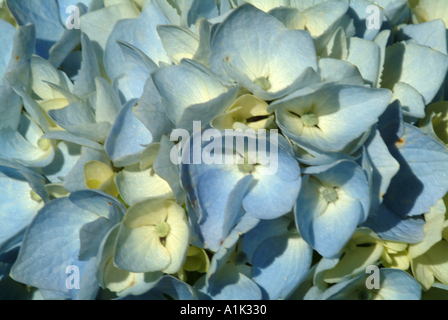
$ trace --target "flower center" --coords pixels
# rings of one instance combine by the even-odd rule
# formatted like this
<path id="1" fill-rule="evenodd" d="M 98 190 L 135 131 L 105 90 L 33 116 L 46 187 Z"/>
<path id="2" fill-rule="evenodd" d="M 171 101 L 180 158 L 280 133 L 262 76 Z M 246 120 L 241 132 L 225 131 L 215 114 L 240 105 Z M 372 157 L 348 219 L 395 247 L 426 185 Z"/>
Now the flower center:
<path id="1" fill-rule="evenodd" d="M 336 190 L 333 188 L 325 188 L 322 192 L 322 194 L 324 198 L 328 203 L 335 202 L 338 198 L 338 196 Z"/>
<path id="2" fill-rule="evenodd" d="M 166 238 L 170 231 L 170 227 L 166 222 L 162 222 L 157 225 L 156 224 L 155 231 L 156 233 L 159 238 Z"/>
<path id="3" fill-rule="evenodd" d="M 234 117 L 235 122 L 237 122 L 245 124 L 247 123 L 247 119 L 242 116 L 239 115 L 239 116 Z"/>
<path id="4" fill-rule="evenodd" d="M 46 151 L 51 147 L 51 143 L 49 139 L 39 139 L 38 142 L 38 146 L 41 150 Z"/>
<path id="5" fill-rule="evenodd" d="M 311 111 L 307 113 L 306 113 L 301 116 L 303 122 L 305 126 L 312 127 L 317 125 L 318 124 L 318 120 L 316 114 Z"/>
<path id="6" fill-rule="evenodd" d="M 266 77 L 260 77 L 254 80 L 255 85 L 256 84 L 259 85 L 262 89 L 266 91 L 270 89 L 271 87 L 271 85 L 269 81 Z"/>
<path id="7" fill-rule="evenodd" d="M 238 167 L 238 169 L 241 171 L 239 172 L 248 173 L 252 172 L 255 168 L 255 165 L 251 164 L 239 164 Z"/>

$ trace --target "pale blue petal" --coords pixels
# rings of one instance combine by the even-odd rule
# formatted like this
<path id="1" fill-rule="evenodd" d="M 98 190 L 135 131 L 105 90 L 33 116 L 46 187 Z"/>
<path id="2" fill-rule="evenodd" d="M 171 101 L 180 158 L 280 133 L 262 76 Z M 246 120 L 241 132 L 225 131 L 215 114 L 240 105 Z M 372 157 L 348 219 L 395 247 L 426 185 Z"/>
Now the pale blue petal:
<path id="1" fill-rule="evenodd" d="M 366 144 L 366 148 L 368 159 L 371 164 L 372 170 L 371 192 L 372 196 L 372 208 L 376 208 L 383 201 L 383 197 L 386 193 L 392 179 L 398 172 L 400 168 L 399 163 L 391 155 L 378 130 L 375 130 Z"/>
<path id="2" fill-rule="evenodd" d="M 98 190 L 82 190 L 70 194 L 69 198 L 71 202 L 82 209 L 95 212 L 98 216 L 105 217 L 112 220 L 120 220 L 123 214 L 126 210 L 122 202 L 116 198 L 102 191 Z M 112 203 L 114 208 L 115 207 L 119 209 L 118 211 L 111 210 Z"/>
<path id="3" fill-rule="evenodd" d="M 180 63 L 181 58 L 187 58 L 192 59 L 199 46 L 199 39 L 197 35 L 190 31 L 182 28 L 178 26 L 168 25 L 159 25 L 157 29 L 159 36 L 168 55 L 173 62 Z"/>
<path id="4" fill-rule="evenodd" d="M 82 58 L 81 69 L 79 70 L 77 80 L 75 81 L 73 93 L 80 98 L 84 100 L 86 99 L 88 95 L 95 91 L 95 78 L 100 76 L 100 70 L 93 46 L 93 44 L 85 33 L 81 35 L 82 54 Z"/>
<path id="5" fill-rule="evenodd" d="M 180 183 L 179 174 L 179 167 L 172 163 L 170 156 L 171 154 L 171 149 L 175 148 L 175 144 L 169 140 L 168 136 L 163 136 L 161 140 L 161 146 L 157 157 L 153 165 L 154 171 L 162 178 L 167 181 L 174 193 L 177 201 L 180 203 L 185 200 L 185 194 L 181 187 Z"/>
<path id="6" fill-rule="evenodd" d="M 74 29 L 65 29 L 61 37 L 51 48 L 49 52 L 49 57 L 48 61 L 56 68 L 59 68 L 62 63 L 68 56 L 81 42 L 81 33 L 80 29 L 72 28 Z M 66 21 L 70 15 L 64 12 L 68 5 L 73 5 L 73 1 L 69 0 L 58 0 L 59 6 L 60 11 L 61 9 L 61 20 L 65 25 Z M 79 17 L 87 13 L 88 8 L 83 4 L 79 2 L 77 6 L 78 6 L 79 10 Z M 65 2 L 61 7 L 61 1 Z"/>
<path id="7" fill-rule="evenodd" d="M 85 104 L 81 102 L 75 102 L 62 109 L 52 110 L 48 112 L 49 117 L 57 124 L 71 133 L 96 142 L 103 143 L 106 139 L 111 129 L 111 124 L 107 122 L 96 123 L 94 112 Z"/>
<path id="8" fill-rule="evenodd" d="M 213 282 L 209 287 L 206 294 L 207 294 L 214 300 L 262 300 L 262 294 L 260 289 L 255 282 L 239 272 L 237 268 L 234 264 L 229 263 L 223 266 Z"/>
<path id="9" fill-rule="evenodd" d="M 187 0 L 185 7 L 182 13 L 181 20 L 181 26 L 185 26 L 189 28 L 193 25 L 202 17 L 206 18 L 208 20 L 217 17 L 219 13 L 218 8 L 217 2 L 214 0 Z"/>
<path id="10" fill-rule="evenodd" d="M 406 45 L 402 43 L 397 44 L 387 48 L 383 76 L 382 87 L 392 89 L 395 84 L 399 82 L 403 82 L 408 84 L 418 91 L 423 96 L 425 105 L 430 104 L 439 90 L 445 78 L 448 67 L 448 57 L 441 53 L 428 47 L 410 43 Z M 424 66 L 418 61 L 425 61 Z"/>
<path id="11" fill-rule="evenodd" d="M 105 149 L 108 155 L 116 167 L 122 167 L 139 162 L 139 155 L 147 146 L 153 142 L 153 137 L 151 133 L 134 114 L 132 109 L 136 104 L 136 100 L 132 100 L 125 104 L 118 115 L 110 133 L 105 143 Z"/>
<path id="12" fill-rule="evenodd" d="M 251 80 L 246 74 L 242 74 L 237 68 L 234 67 L 229 63 L 224 64 L 224 68 L 227 74 L 231 76 L 241 87 L 245 88 L 253 93 L 257 97 L 263 100 L 269 101 L 281 98 L 290 93 L 295 92 L 303 88 L 317 83 L 320 81 L 320 77 L 313 68 L 309 67 L 298 76 L 296 75 L 295 81 L 285 88 L 279 91 L 275 92 L 267 92 L 260 87 Z M 281 79 L 278 76 L 277 79 Z"/>
<path id="13" fill-rule="evenodd" d="M 306 21 L 302 14 L 297 8 L 285 7 L 278 7 L 267 12 L 275 17 L 284 24 L 287 28 L 291 30 L 298 29 L 303 29 L 304 25 L 305 25 Z"/>
<path id="14" fill-rule="evenodd" d="M 12 1 L 8 0 L 7 3 L 10 10 L 19 25 L 23 26 L 32 23 L 36 25 L 36 35 L 37 39 L 36 48 L 36 53 L 45 59 L 49 56 L 48 52 L 52 45 L 58 41 L 64 32 L 64 28 L 60 20 L 58 6 L 55 0 L 37 0 L 35 1 L 19 0 Z"/>
<path id="15" fill-rule="evenodd" d="M 405 131 L 403 136 L 393 145 L 389 145 L 389 150 L 392 155 L 400 163 L 400 170 L 392 180 L 387 193 L 384 198 L 384 204 L 392 211 L 398 215 L 403 217 L 408 216 L 415 216 L 429 212 L 430 207 L 435 205 L 448 191 L 448 182 L 446 178 L 448 174 L 448 152 L 445 146 L 442 145 L 432 138 L 426 135 L 419 129 L 409 124 L 405 124 Z"/>
<path id="16" fill-rule="evenodd" d="M 216 76 L 209 70 L 195 62 L 183 60 L 179 66 L 173 66 L 161 69 L 155 72 L 151 75 L 155 86 L 159 92 L 166 112 L 169 118 L 178 126 L 191 131 L 193 125 L 192 120 L 203 121 L 204 125 L 209 123 L 214 117 L 226 111 L 236 98 L 238 91 L 237 87 L 229 89 L 216 79 Z"/>
<path id="17" fill-rule="evenodd" d="M 413 39 L 420 45 L 428 46 L 435 50 L 439 51 L 444 54 L 447 54 L 447 49 L 446 28 L 445 24 L 442 20 L 438 19 L 415 25 L 407 25 L 401 28 L 398 35 L 400 40 L 404 40 Z"/>
<path id="18" fill-rule="evenodd" d="M 18 129 L 21 117 L 22 105 L 22 101 L 20 97 L 9 87 L 4 86 L 0 86 L 0 112 L 1 116 L 0 125 L 0 130 L 8 127 L 14 130 Z"/>
<path id="19" fill-rule="evenodd" d="M 168 296 L 175 300 L 197 300 L 196 294 L 193 288 L 187 284 L 171 276 L 167 275 L 161 278 L 161 279 L 153 289 L 148 292 L 149 297 L 153 297 L 156 293 L 160 297 L 161 293 Z"/>
<path id="20" fill-rule="evenodd" d="M 50 130 L 50 126 L 49 122 L 42 111 L 37 104 L 30 96 L 23 87 L 13 87 L 14 91 L 23 99 L 23 105 L 25 109 L 34 121 L 40 126 L 42 130 L 46 133 Z"/>
<path id="21" fill-rule="evenodd" d="M 67 75 L 58 71 L 60 76 L 63 77 L 63 78 L 66 82 L 60 85 L 44 80 L 41 81 L 47 84 L 52 88 L 56 90 L 67 100 L 68 104 L 75 102 L 79 102 L 82 100 L 77 97 L 77 96 L 70 92 L 73 90 L 73 85 L 69 79 L 67 79 Z"/>
<path id="22" fill-rule="evenodd" d="M 268 221 L 261 221 L 254 229 L 243 235 L 243 251 L 248 255 L 248 261 L 253 267 L 253 280 L 261 287 L 263 294 L 263 299 L 275 300 L 282 299 L 286 299 L 295 289 L 300 283 L 311 264 L 312 249 L 308 245 L 297 233 L 294 233 L 295 227 L 294 221 L 285 217 Z"/>
<path id="23" fill-rule="evenodd" d="M 320 36 L 325 36 L 326 32 L 328 35 L 332 30 L 336 29 L 338 25 L 344 17 L 349 7 L 349 1 L 329 0 L 325 1 L 315 1 L 313 6 L 303 11 L 302 13 L 306 21 L 306 30 L 309 30 L 311 34 L 315 39 Z"/>
<path id="24" fill-rule="evenodd" d="M 18 132 L 13 130 L 10 128 L 6 128 L 0 131 L 0 157 L 12 160 L 16 160 L 30 167 L 44 167 L 50 164 L 54 158 L 54 150 L 51 145 L 48 150 L 43 150 L 31 142 Z M 31 132 L 32 138 L 38 140 L 43 134 L 42 132 Z"/>
<path id="25" fill-rule="evenodd" d="M 138 105 L 134 106 L 133 111 L 135 115 L 146 127 L 151 133 L 155 142 L 160 141 L 162 135 L 171 133 L 174 125 L 165 112 L 160 96 L 154 85 L 152 78 L 150 77 L 146 82 L 142 96 L 138 102 Z"/>
<path id="26" fill-rule="evenodd" d="M 97 56 L 97 58 L 102 58 L 105 52 L 109 36 L 118 24 L 119 20 L 136 18 L 140 15 L 131 2 L 108 6 L 95 11 L 91 11 L 84 15 L 80 19 L 80 25 L 81 31 L 89 36 L 90 40 L 94 43 Z M 132 34 L 133 30 L 129 30 Z"/>
<path id="27" fill-rule="evenodd" d="M 301 236 L 317 251 L 326 258 L 332 258 L 338 254 L 350 239 L 359 224 L 366 220 L 370 204 L 369 193 L 369 185 L 366 177 L 361 168 L 351 161 L 341 161 L 334 164 L 320 167 L 311 167 L 304 172 L 311 175 L 302 180 L 302 187 L 294 209 L 296 220 Z M 329 204 L 320 192 L 322 186 L 328 188 L 337 188 L 337 199 Z"/>
<path id="28" fill-rule="evenodd" d="M 244 299 L 256 300 L 261 299 L 261 291 L 255 283 L 244 275 L 240 273 L 234 263 L 227 263 L 229 258 L 233 252 L 240 236 L 252 229 L 256 226 L 259 220 L 254 218 L 249 215 L 245 215 L 227 238 L 223 242 L 217 253 L 214 256 L 204 282 L 200 290 L 207 296 L 217 299 L 229 299 L 232 295 Z"/>
<path id="29" fill-rule="evenodd" d="M 284 133 L 296 143 L 310 149 L 331 152 L 342 151 L 369 129 L 374 124 L 378 121 L 379 116 L 387 109 L 392 93 L 388 90 L 373 89 L 357 86 L 330 84 L 308 95 L 293 94 L 281 100 L 274 102 L 271 106 L 276 108 L 277 123 Z M 312 109 L 318 119 L 318 128 L 303 128 L 302 133 L 298 125 L 302 120 L 293 114 L 301 115 Z"/>
<path id="30" fill-rule="evenodd" d="M 324 153 L 298 146 L 299 145 L 294 145 L 294 149 L 296 150 L 296 157 L 300 163 L 307 165 L 324 165 L 345 159 L 348 160 L 355 160 L 355 158 L 350 156 L 343 152 L 324 152 Z"/>
<path id="31" fill-rule="evenodd" d="M 83 267 L 87 264 L 78 262 L 77 256 L 80 248 L 79 239 L 79 233 L 80 229 L 84 224 L 95 220 L 98 216 L 91 212 L 83 210 L 71 203 L 68 198 L 61 198 L 48 203 L 45 207 L 33 221 L 26 235 L 18 258 L 11 271 L 11 276 L 17 281 L 36 287 L 47 290 L 53 290 L 63 292 L 69 292 L 66 286 L 66 280 L 68 276 L 66 272 L 66 268 L 71 265 L 77 265 Z"/>
<path id="32" fill-rule="evenodd" d="M 198 226 L 200 234 L 208 248 L 213 251 L 217 251 L 221 244 L 240 217 L 240 211 L 242 199 L 246 193 L 251 181 L 253 177 L 251 176 L 241 179 L 243 175 L 239 175 L 217 169 L 213 169 L 204 173 L 198 181 L 197 190 L 199 201 L 198 205 L 202 208 Z"/>
<path id="33" fill-rule="evenodd" d="M 24 234 L 26 229 L 36 214 L 44 205 L 44 201 L 34 201 L 31 197 L 31 192 L 33 189 L 38 193 L 42 194 L 43 199 L 48 202 L 48 195 L 45 190 L 46 197 L 42 193 L 45 189 L 42 182 L 44 177 L 38 178 L 36 174 L 31 175 L 25 171 L 20 171 L 18 165 L 16 165 L 17 168 L 12 167 L 5 161 L 0 164 L 0 192 L 3 194 L 1 203 L 2 209 L 2 215 L 0 215 L 0 253 L 7 249 L 16 242 L 21 240 Z"/>
<path id="34" fill-rule="evenodd" d="M 358 67 L 358 68 L 366 83 L 374 86 L 377 82 L 379 75 L 380 70 L 381 54 L 379 46 L 372 41 L 370 41 L 358 38 L 350 38 L 348 41 L 348 53 L 347 61 Z"/>
<path id="35" fill-rule="evenodd" d="M 3 77 L 6 72 L 8 66 L 10 62 L 11 56 L 13 49 L 14 41 L 15 27 L 10 24 L 4 20 L 0 19 L 1 40 L 3 44 L 0 49 L 0 85 L 4 84 L 3 83 Z"/>
<path id="36" fill-rule="evenodd" d="M 4 81 L 10 86 L 22 86 L 28 89 L 30 82 L 30 63 L 32 54 L 34 54 L 36 39 L 36 30 L 34 25 L 25 25 L 17 28 L 14 38 L 14 45 L 11 57 L 15 57 L 9 61 L 8 68 L 4 77 Z"/>
<path id="37" fill-rule="evenodd" d="M 425 105 L 422 96 L 411 86 L 407 84 L 402 82 L 398 82 L 393 89 L 393 95 L 392 100 L 398 99 L 403 109 L 404 120 L 408 122 L 415 122 L 416 119 L 425 118 Z"/>
<path id="38" fill-rule="evenodd" d="M 119 98 L 117 94 L 110 84 L 104 79 L 100 77 L 95 79 L 96 88 L 95 113 L 96 122 L 109 122 L 112 126 L 115 121 L 117 115 L 121 109 L 122 105 Z"/>
<path id="39" fill-rule="evenodd" d="M 42 186 L 43 178 L 40 174 L 37 173 L 33 170 L 15 161 L 8 160 L 0 158 L 0 166 L 8 167 L 9 168 L 13 168 L 21 173 L 29 183 L 31 188 L 46 202 L 49 200 L 48 192 L 47 192 L 46 188 Z"/>
<path id="40" fill-rule="evenodd" d="M 376 212 L 371 213 L 369 217 L 363 226 L 371 229 L 383 239 L 393 241 L 411 243 L 417 243 L 421 241 L 426 237 L 423 229 L 425 222 L 423 219 L 417 219 L 410 217 L 403 218 L 389 210 L 384 204 L 381 204 Z"/>
<path id="41" fill-rule="evenodd" d="M 185 203 L 187 211 L 189 222 L 191 226 L 190 230 L 191 234 L 191 239 L 190 241 L 191 245 L 201 248 L 206 248 L 206 246 L 201 236 L 200 235 L 198 225 L 198 220 L 199 218 L 197 213 L 196 213 L 187 197 L 186 198 Z"/>
<path id="42" fill-rule="evenodd" d="M 401 19 L 403 15 L 406 15 L 406 12 L 409 8 L 408 2 L 405 0 L 380 0 L 376 2 L 380 6 L 385 9 L 385 13 L 388 18 L 393 24 L 397 24 L 400 19 Z"/>
<path id="43" fill-rule="evenodd" d="M 359 85 L 364 85 L 364 81 L 362 77 L 358 68 L 354 65 L 349 62 L 341 60 L 329 58 L 324 58 L 319 60 L 320 74 L 323 81 L 328 82 L 336 82 L 344 84 Z"/>
<path id="44" fill-rule="evenodd" d="M 118 45 L 115 40 L 120 40 L 125 41 L 139 49 L 153 61 L 158 65 L 160 61 L 168 63 L 172 63 L 164 49 L 160 38 L 157 32 L 157 25 L 167 25 L 171 24 L 170 20 L 165 14 L 157 1 L 152 1 L 142 12 L 137 19 L 121 21 L 117 23 L 108 40 L 105 55 L 106 70 L 113 81 L 118 76 L 127 72 L 124 68 L 124 58 Z"/>
<path id="45" fill-rule="evenodd" d="M 290 235 L 286 234 L 282 236 L 270 238 L 262 243 L 260 245 L 255 253 L 252 264 L 253 266 L 253 280 L 261 287 L 263 294 L 263 299 L 276 300 L 285 300 L 298 287 L 311 265 L 312 249 L 299 235 Z"/>
<path id="46" fill-rule="evenodd" d="M 235 252 L 235 248 L 241 236 L 247 233 L 255 227 L 261 221 L 249 215 L 244 215 L 235 227 L 230 234 L 222 243 L 219 249 L 214 255 L 209 269 L 207 272 L 206 280 L 206 284 L 208 287 L 210 283 L 213 283 L 218 276 L 219 272 L 227 263 L 231 255 Z"/>
<path id="47" fill-rule="evenodd" d="M 388 145 L 394 144 L 404 133 L 404 126 L 402 110 L 401 105 L 399 101 L 395 101 L 389 105 L 384 113 L 380 116 L 378 124 L 378 129 L 384 142 Z"/>
<path id="48" fill-rule="evenodd" d="M 283 31 L 287 30 L 285 26 L 275 18 L 270 15 L 259 10 L 249 4 L 244 4 L 236 10 L 234 10 L 218 28 L 212 38 L 210 62 L 212 70 L 221 76 L 225 76 L 225 74 L 222 63 L 229 55 L 228 63 L 229 62 L 242 73 L 245 74 L 252 80 L 263 75 L 263 71 L 268 68 L 269 49 L 273 40 Z M 245 34 L 252 35 L 246 39 Z"/>
<path id="49" fill-rule="evenodd" d="M 225 76 L 224 70 L 232 72 L 232 77 L 242 86 L 255 93 L 258 97 L 271 100 L 281 97 L 301 87 L 298 83 L 298 77 L 304 73 L 310 66 L 313 70 L 317 70 L 317 58 L 315 54 L 314 45 L 308 32 L 297 30 L 287 30 L 283 24 L 272 16 L 261 11 L 249 4 L 245 4 L 233 11 L 217 30 L 212 39 L 210 61 L 211 69 L 222 76 Z M 252 82 L 261 77 L 267 78 L 271 86 L 266 92 Z"/>
<path id="50" fill-rule="evenodd" d="M 301 173 L 299 165 L 297 161 L 282 149 L 277 146 L 278 150 L 276 165 L 277 171 L 270 175 L 264 173 L 273 169 L 274 164 L 270 162 L 269 167 L 265 166 L 257 166 L 254 174 L 254 182 L 251 187 L 250 192 L 244 197 L 243 204 L 244 210 L 259 219 L 275 219 L 291 211 L 299 193 L 301 184 Z M 266 145 L 272 150 L 266 150 L 273 156 L 274 143 L 272 141 Z M 258 140 L 258 148 L 260 148 L 260 140 Z"/>
<path id="51" fill-rule="evenodd" d="M 53 183 L 58 183 L 62 181 L 81 157 L 81 146 L 76 144 L 64 141 L 60 141 L 57 145 L 55 149 L 55 156 L 52 162 L 46 167 L 42 168 L 42 172 L 49 181 Z"/>
<path id="52" fill-rule="evenodd" d="M 390 43 L 391 39 L 391 31 L 389 30 L 385 30 L 381 32 L 380 32 L 374 41 L 378 46 L 380 50 L 380 70 L 379 70 L 377 82 L 375 83 L 375 87 L 380 87 L 381 85 L 382 77 L 384 68 L 384 64 L 386 56 L 386 48 L 389 43 Z"/>
<path id="53" fill-rule="evenodd" d="M 60 140 L 68 142 L 79 145 L 80 146 L 85 146 L 95 150 L 100 151 L 104 150 L 103 146 L 91 140 L 84 138 L 82 138 L 66 131 L 51 131 L 42 136 L 42 138 Z"/>
<path id="54" fill-rule="evenodd" d="M 255 252 L 260 244 L 269 238 L 273 238 L 278 237 L 282 235 L 286 232 L 292 221 L 292 220 L 286 217 L 282 217 L 277 219 L 271 220 L 262 220 L 257 224 L 255 228 L 244 234 L 243 239 L 242 246 L 242 251 L 246 253 L 248 257 L 248 262 L 252 263 Z"/>
<path id="55" fill-rule="evenodd" d="M 127 101 L 131 99 L 139 98 L 142 96 L 145 84 L 150 75 L 150 73 L 158 69 L 157 65 L 141 51 L 137 48 L 128 43 L 118 40 L 117 41 L 123 52 L 125 62 L 126 74 L 116 79 L 116 86 Z"/>
<path id="56" fill-rule="evenodd" d="M 103 239 L 106 235 L 115 225 L 119 223 L 120 217 L 117 207 L 115 206 L 110 206 L 111 214 L 110 218 L 101 217 L 93 221 L 82 226 L 80 230 L 80 250 L 78 259 L 81 261 L 88 261 L 93 257 L 97 255 L 100 245 Z"/>
<path id="57" fill-rule="evenodd" d="M 130 42 L 131 38 L 135 33 L 136 23 L 136 19 L 124 19 L 117 22 L 107 41 L 107 44 L 104 55 L 104 65 L 108 75 L 110 79 L 114 80 L 118 77 L 126 73 L 125 62 L 124 56 L 122 51 L 120 47 L 117 42 L 119 40 Z"/>
<path id="58" fill-rule="evenodd" d="M 193 57 L 194 60 L 199 62 L 208 67 L 209 67 L 209 57 L 211 52 L 210 47 L 211 32 L 212 24 L 204 18 L 201 18 L 196 24 L 197 33 L 199 36 L 199 46 Z"/>

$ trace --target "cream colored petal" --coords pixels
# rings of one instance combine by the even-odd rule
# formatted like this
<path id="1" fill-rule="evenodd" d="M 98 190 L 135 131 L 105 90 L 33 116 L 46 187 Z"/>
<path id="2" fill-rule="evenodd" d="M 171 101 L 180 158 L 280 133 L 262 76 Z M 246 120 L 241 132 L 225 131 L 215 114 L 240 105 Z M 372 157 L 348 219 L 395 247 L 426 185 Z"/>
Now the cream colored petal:
<path id="1" fill-rule="evenodd" d="M 446 209 L 443 200 L 439 200 L 436 206 L 431 207 L 430 212 L 425 215 L 426 224 L 424 226 L 425 238 L 422 242 L 415 244 L 411 244 L 409 247 L 409 256 L 411 260 L 425 253 L 434 245 L 442 239 L 443 226 L 445 219 L 445 215 Z"/>
<path id="2" fill-rule="evenodd" d="M 411 265 L 414 276 L 417 281 L 422 285 L 425 290 L 429 290 L 434 282 L 434 276 L 441 282 L 448 285 L 448 242 L 444 241 L 440 241 L 424 254 L 412 260 Z"/>
<path id="3" fill-rule="evenodd" d="M 155 226 L 158 224 L 167 220 L 168 212 L 168 207 L 166 203 L 166 199 L 162 197 L 157 197 L 159 198 L 154 198 L 145 200 L 136 204 L 129 208 L 126 214 L 125 218 L 125 222 L 128 228 L 138 228 L 142 226 Z"/>
<path id="4" fill-rule="evenodd" d="M 390 256 L 391 260 L 392 258 L 392 263 L 388 264 L 390 263 L 383 262 L 383 264 L 386 268 L 390 268 L 399 269 L 405 271 L 409 269 L 410 265 L 410 259 L 409 259 L 407 251 L 404 251 L 397 254 L 391 255 Z"/>
<path id="5" fill-rule="evenodd" d="M 115 184 L 114 180 L 115 174 L 109 166 L 102 162 L 96 161 L 88 161 L 84 166 L 84 175 L 86 184 L 89 189 L 96 189 L 104 191 L 114 196 L 118 196 L 118 191 Z"/>
<path id="6" fill-rule="evenodd" d="M 121 270 L 115 267 L 113 263 L 113 258 L 107 263 L 104 278 L 105 284 L 108 289 L 113 292 L 120 292 L 126 289 L 131 286 L 134 280 L 134 274 L 128 271 Z"/>
<path id="7" fill-rule="evenodd" d="M 170 254 L 171 262 L 169 266 L 162 271 L 168 274 L 173 274 L 177 272 L 185 262 L 190 240 L 190 230 L 189 225 L 186 219 L 185 211 L 180 206 L 173 202 L 167 200 L 167 204 L 169 207 L 167 222 L 170 227 L 170 232 L 166 238 L 165 247 Z"/>
<path id="8" fill-rule="evenodd" d="M 173 192 L 168 182 L 157 175 L 152 167 L 144 171 L 140 171 L 140 167 L 138 164 L 127 168 L 116 175 L 115 181 L 119 192 L 125 202 L 130 206 L 150 198 L 156 198 L 161 197 L 167 199 L 174 199 L 175 197 Z"/>
<path id="9" fill-rule="evenodd" d="M 324 277 L 324 281 L 328 283 L 337 283 L 343 281 L 346 277 L 360 273 L 365 272 L 366 268 L 371 265 L 375 265 L 378 261 L 383 251 L 383 246 L 380 244 L 375 244 L 369 247 L 356 247 L 353 251 L 346 253 L 339 263 L 337 264 L 335 268 L 331 269 L 326 272 Z"/>

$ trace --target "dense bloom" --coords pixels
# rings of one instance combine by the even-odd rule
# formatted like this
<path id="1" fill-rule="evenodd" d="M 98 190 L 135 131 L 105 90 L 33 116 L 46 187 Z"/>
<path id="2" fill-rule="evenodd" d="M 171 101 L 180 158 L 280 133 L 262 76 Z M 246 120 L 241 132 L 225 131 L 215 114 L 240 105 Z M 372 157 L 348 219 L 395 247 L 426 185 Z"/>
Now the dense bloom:
<path id="1" fill-rule="evenodd" d="M 0 299 L 132 300 L 137 299 L 243 299 L 359 300 L 441 298 L 448 296 L 448 216 L 446 208 L 448 188 L 448 84 L 447 1 L 441 0 L 0 0 Z"/>

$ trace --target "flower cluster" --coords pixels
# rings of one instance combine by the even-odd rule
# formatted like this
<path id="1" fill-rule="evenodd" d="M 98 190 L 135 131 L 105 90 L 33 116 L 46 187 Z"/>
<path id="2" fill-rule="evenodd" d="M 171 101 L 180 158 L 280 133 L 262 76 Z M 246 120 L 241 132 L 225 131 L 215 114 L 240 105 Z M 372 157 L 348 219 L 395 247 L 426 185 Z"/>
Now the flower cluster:
<path id="1" fill-rule="evenodd" d="M 221 299 L 263 300 L 294 299 L 400 299 L 443 298 L 448 296 L 448 105 L 447 5 L 444 0 L 15 0 L 0 1 L 0 299 Z"/>

